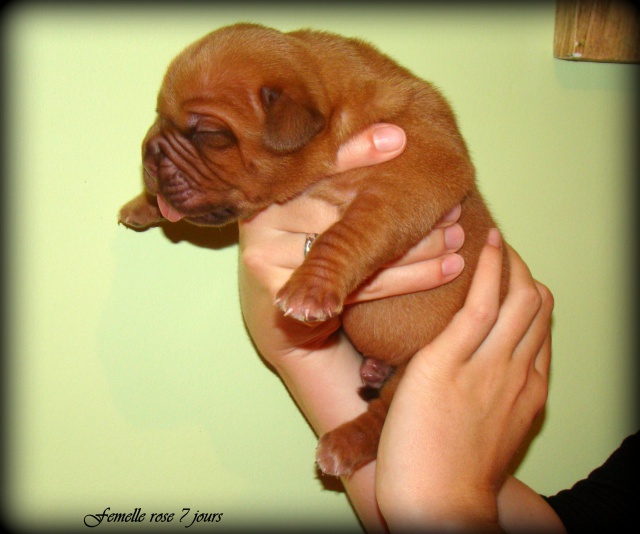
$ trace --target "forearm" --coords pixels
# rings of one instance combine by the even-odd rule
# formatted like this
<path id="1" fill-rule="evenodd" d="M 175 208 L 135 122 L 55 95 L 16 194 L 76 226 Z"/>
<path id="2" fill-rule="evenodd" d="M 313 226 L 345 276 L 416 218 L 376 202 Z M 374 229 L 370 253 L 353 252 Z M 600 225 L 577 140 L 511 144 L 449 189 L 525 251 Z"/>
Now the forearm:
<path id="1" fill-rule="evenodd" d="M 436 532 L 446 531 L 471 532 L 539 532 L 563 534 L 566 530 L 556 513 L 539 494 L 513 476 L 507 476 L 497 495 L 492 492 L 478 492 L 474 490 L 461 488 L 448 495 L 442 488 L 433 490 L 427 495 L 403 496 L 397 500 L 406 503 L 402 509 L 395 507 L 386 515 L 391 531 L 416 530 L 429 531 L 429 525 Z"/>
<path id="2" fill-rule="evenodd" d="M 331 346 L 303 359 L 291 362 L 277 370 L 300 409 L 318 436 L 355 417 L 366 410 L 366 403 L 355 393 L 360 385 L 359 370 L 361 357 L 346 340 L 338 338 Z M 378 508 L 374 490 L 375 484 L 375 461 L 357 471 L 349 477 L 341 479 L 353 508 L 367 532 L 387 532 L 386 526 Z"/>
<path id="3" fill-rule="evenodd" d="M 366 409 L 366 402 L 357 395 L 357 390 L 361 386 L 359 368 L 362 359 L 360 355 L 340 332 L 334 333 L 330 340 L 317 349 L 310 352 L 300 351 L 293 348 L 283 353 L 280 347 L 288 347 L 287 341 L 298 328 L 309 330 L 310 326 L 298 325 L 283 317 L 272 304 L 272 295 L 240 264 L 241 298 L 246 323 L 262 356 L 274 367 L 296 402 L 302 413 L 318 436 L 357 416 Z M 367 532 L 378 532 L 386 530 L 377 505 L 374 490 L 375 462 L 364 467 L 347 479 L 341 479 L 354 509 Z M 283 320 L 289 328 L 283 329 Z"/>
<path id="4" fill-rule="evenodd" d="M 349 497 L 351 503 L 363 526 L 368 533 L 389 532 L 386 523 L 378 507 L 375 492 L 375 480 L 376 460 L 355 471 L 348 479 L 342 477 L 342 481 Z"/>
<path id="5" fill-rule="evenodd" d="M 448 488 L 435 482 L 429 490 L 424 486 L 417 488 L 409 485 L 400 491 L 392 504 L 393 496 L 384 495 L 384 488 L 378 487 L 376 492 L 383 505 L 382 511 L 391 532 L 419 531 L 430 532 L 486 532 L 497 533 L 504 532 L 499 521 L 496 498 L 493 494 L 462 485 Z"/>
<path id="6" fill-rule="evenodd" d="M 281 377 L 302 412 L 315 432 L 319 436 L 363 412 L 366 408 L 366 403 L 355 394 L 359 386 L 359 367 L 362 357 L 347 343 L 338 342 L 331 350 L 332 354 L 317 354 L 289 364 L 277 370 Z M 341 479 L 353 508 L 367 532 L 386 532 L 386 527 L 378 508 L 375 496 L 375 461 L 360 469 L 348 478 Z M 349 362 L 352 372 L 345 373 L 345 362 Z M 327 372 L 327 366 L 335 367 L 335 372 Z M 309 380 L 310 375 L 316 379 Z M 324 369 L 315 368 L 321 365 Z"/>

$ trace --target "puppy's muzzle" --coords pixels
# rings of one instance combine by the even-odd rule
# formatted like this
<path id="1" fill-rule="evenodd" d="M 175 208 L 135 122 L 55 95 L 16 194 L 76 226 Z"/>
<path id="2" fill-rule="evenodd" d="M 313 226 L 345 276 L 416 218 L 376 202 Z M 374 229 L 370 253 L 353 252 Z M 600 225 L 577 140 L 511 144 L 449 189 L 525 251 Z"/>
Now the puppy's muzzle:
<path id="1" fill-rule="evenodd" d="M 227 203 L 214 204 L 204 203 L 194 206 L 194 199 L 197 195 L 197 191 L 192 188 L 188 176 L 172 160 L 162 149 L 163 140 L 161 135 L 152 136 L 148 135 L 143 146 L 143 162 L 145 186 L 149 194 L 157 197 L 160 210 L 163 216 L 173 223 L 183 218 L 193 224 L 205 226 L 221 226 L 238 219 L 237 210 L 231 205 Z"/>

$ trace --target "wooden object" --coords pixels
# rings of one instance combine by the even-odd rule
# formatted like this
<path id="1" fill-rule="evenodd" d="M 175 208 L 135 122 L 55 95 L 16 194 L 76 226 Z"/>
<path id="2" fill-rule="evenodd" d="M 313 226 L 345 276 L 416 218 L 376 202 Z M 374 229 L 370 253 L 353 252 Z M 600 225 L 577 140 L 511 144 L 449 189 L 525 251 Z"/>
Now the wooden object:
<path id="1" fill-rule="evenodd" d="M 579 61 L 638 63 L 640 59 L 639 32 L 640 26 L 640 11 L 635 2 L 610 0 L 557 0 L 556 9 L 554 48 L 554 57 L 561 59 Z"/>

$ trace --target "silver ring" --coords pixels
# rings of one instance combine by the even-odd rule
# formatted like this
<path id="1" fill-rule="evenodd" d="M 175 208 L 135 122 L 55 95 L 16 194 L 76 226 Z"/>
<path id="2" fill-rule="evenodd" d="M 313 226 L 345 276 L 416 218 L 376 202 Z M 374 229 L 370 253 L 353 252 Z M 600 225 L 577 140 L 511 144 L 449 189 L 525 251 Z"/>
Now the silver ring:
<path id="1" fill-rule="evenodd" d="M 306 257 L 311 247 L 318 236 L 317 232 L 314 234 L 307 234 L 305 241 L 304 248 L 304 256 Z"/>

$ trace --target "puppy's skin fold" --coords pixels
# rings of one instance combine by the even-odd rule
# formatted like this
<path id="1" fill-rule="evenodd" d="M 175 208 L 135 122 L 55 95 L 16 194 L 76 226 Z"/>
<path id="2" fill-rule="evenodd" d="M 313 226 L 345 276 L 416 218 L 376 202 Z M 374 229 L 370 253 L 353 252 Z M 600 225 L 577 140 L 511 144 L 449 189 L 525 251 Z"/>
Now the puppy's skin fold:
<path id="1" fill-rule="evenodd" d="M 318 237 L 305 260 L 277 295 L 276 303 L 284 313 L 300 321 L 324 321 L 341 313 L 344 331 L 362 354 L 382 363 L 364 365 L 364 370 L 394 369 L 364 414 L 321 437 L 315 459 L 326 474 L 347 475 L 375 458 L 379 437 L 391 398 L 410 357 L 434 338 L 463 304 L 488 229 L 496 226 L 477 188 L 474 168 L 450 107 L 437 90 L 366 43 L 322 32 L 304 30 L 287 33 L 256 25 L 240 24 L 216 30 L 186 48 L 169 66 L 157 99 L 157 118 L 142 143 L 145 191 L 120 210 L 119 221 L 138 230 L 168 219 L 202 225 L 222 225 L 249 217 L 273 203 L 282 203 L 301 194 L 324 199 L 340 209 L 341 219 Z M 400 256 L 431 230 L 435 223 L 459 202 L 462 206 L 461 224 L 467 236 L 461 252 L 467 268 L 451 283 L 429 291 L 343 307 L 346 296 L 384 264 Z M 394 123 L 406 131 L 408 142 L 405 152 L 391 162 L 330 176 L 339 145 L 368 126 L 380 122 Z M 505 262 L 503 295 L 507 288 L 508 266 Z M 377 374 L 373 382 L 378 387 L 385 377 Z"/>

